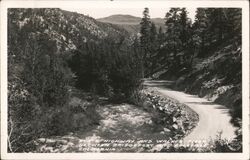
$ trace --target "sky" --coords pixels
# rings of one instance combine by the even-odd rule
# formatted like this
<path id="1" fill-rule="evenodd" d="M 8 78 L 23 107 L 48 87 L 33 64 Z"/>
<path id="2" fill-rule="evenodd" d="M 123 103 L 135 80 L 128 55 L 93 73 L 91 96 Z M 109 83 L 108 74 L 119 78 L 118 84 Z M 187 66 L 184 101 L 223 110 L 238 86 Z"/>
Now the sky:
<path id="1" fill-rule="evenodd" d="M 142 13 L 144 9 L 144 7 L 139 8 L 139 7 L 137 8 L 62 8 L 60 9 L 71 11 L 80 13 L 85 15 L 89 15 L 91 17 L 96 18 L 100 18 L 107 17 L 111 15 L 118 14 L 123 14 L 130 15 L 138 17 L 142 17 Z M 152 8 L 148 7 L 149 9 L 149 14 L 151 18 L 164 18 L 166 13 L 168 12 L 170 8 Z M 194 21 L 195 14 L 196 8 L 186 8 L 189 13 L 188 16 Z"/>

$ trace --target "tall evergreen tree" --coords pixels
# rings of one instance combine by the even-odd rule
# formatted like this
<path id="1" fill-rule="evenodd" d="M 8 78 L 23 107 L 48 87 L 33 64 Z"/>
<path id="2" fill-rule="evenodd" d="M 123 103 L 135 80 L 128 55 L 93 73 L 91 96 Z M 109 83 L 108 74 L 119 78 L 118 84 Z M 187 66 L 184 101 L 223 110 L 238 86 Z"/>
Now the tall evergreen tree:
<path id="1" fill-rule="evenodd" d="M 200 8 L 199 8 L 196 10 L 195 21 L 193 25 L 194 35 L 193 33 L 193 38 L 195 46 L 196 51 L 197 49 L 197 55 L 202 54 L 203 50 L 204 50 L 204 46 L 206 42 L 205 42 L 207 38 L 206 37 L 206 33 L 208 29 L 208 22 L 209 24 L 207 17 L 205 10 L 206 9 Z"/>
<path id="2" fill-rule="evenodd" d="M 142 65 L 143 63 L 142 70 L 142 77 L 144 77 L 144 72 L 146 72 L 146 68 L 147 68 L 149 64 L 148 65 L 147 59 L 149 58 L 150 54 L 150 47 L 151 39 L 150 41 L 151 35 L 151 23 L 149 13 L 149 9 L 147 8 L 145 8 L 143 12 L 143 17 L 140 24 L 141 26 L 140 32 L 141 36 L 140 39 L 142 51 Z"/>
<path id="3" fill-rule="evenodd" d="M 165 24 L 167 29 L 166 32 L 166 40 L 165 45 L 167 46 L 168 54 L 168 60 L 169 58 L 171 62 L 172 63 L 168 65 L 173 65 L 178 66 L 179 62 L 177 55 L 180 51 L 180 46 L 182 46 L 182 43 L 180 37 L 181 31 L 181 27 L 179 22 L 180 18 L 180 14 L 179 14 L 181 10 L 180 8 L 171 8 L 168 13 L 167 13 L 165 18 L 166 20 Z"/>
<path id="4" fill-rule="evenodd" d="M 207 9 L 207 11 L 209 14 L 208 19 L 210 24 L 210 28 L 209 29 L 212 34 L 213 32 L 213 36 L 212 39 L 216 39 L 216 43 L 221 43 L 222 41 L 225 37 L 225 35 L 228 29 L 227 27 L 226 16 L 223 8 L 215 8 L 211 9 Z"/>
<path id="5" fill-rule="evenodd" d="M 155 67 L 156 61 L 155 63 L 156 59 L 154 57 L 156 56 L 158 48 L 157 38 L 158 38 L 156 27 L 154 23 L 152 21 L 150 31 L 150 36 L 149 57 L 147 60 L 148 61 L 148 65 L 149 73 L 147 74 L 151 74 L 153 71 L 153 70 Z"/>
<path id="6" fill-rule="evenodd" d="M 143 12 L 143 17 L 140 24 L 141 25 L 141 29 L 140 30 L 141 36 L 140 40 L 141 40 L 142 47 L 146 48 L 146 47 L 150 42 L 150 37 L 151 33 L 150 35 L 151 23 L 149 13 L 149 9 L 147 8 L 145 8 Z"/>
<path id="7" fill-rule="evenodd" d="M 186 8 L 171 8 L 168 13 L 167 13 L 165 18 L 166 20 L 165 24 L 167 29 L 166 29 L 164 45 L 165 51 L 165 55 L 165 59 L 169 62 L 168 66 L 173 69 L 174 73 L 175 72 L 179 70 L 190 65 L 190 59 L 192 55 L 193 49 L 192 50 L 193 43 L 191 36 L 192 38 L 192 31 L 191 20 L 188 18 L 187 13 L 188 15 Z"/>
<path id="8" fill-rule="evenodd" d="M 183 47 L 185 48 L 188 42 L 189 35 L 189 31 L 191 24 L 191 22 L 189 18 L 188 20 L 186 8 L 182 8 L 181 10 L 180 17 L 180 24 L 181 30 L 180 37 L 182 44 Z"/>

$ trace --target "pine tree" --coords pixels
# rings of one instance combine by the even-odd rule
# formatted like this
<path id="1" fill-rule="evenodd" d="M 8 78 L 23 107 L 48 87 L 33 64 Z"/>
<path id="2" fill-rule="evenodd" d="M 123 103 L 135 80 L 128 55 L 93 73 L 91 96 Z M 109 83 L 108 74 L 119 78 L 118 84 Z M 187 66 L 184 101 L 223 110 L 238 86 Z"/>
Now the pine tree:
<path id="1" fill-rule="evenodd" d="M 228 32 L 229 28 L 227 18 L 226 9 L 222 8 L 207 8 L 209 9 L 205 9 L 207 19 L 208 23 L 208 31 L 207 35 L 209 39 L 209 41 L 213 43 L 214 44 L 218 44 L 222 43 L 225 38 L 228 38 Z"/>
<path id="2" fill-rule="evenodd" d="M 185 48 L 188 42 L 189 35 L 189 31 L 191 24 L 191 22 L 189 18 L 188 20 L 186 8 L 182 8 L 181 10 L 180 17 L 180 24 L 181 30 L 180 37 L 182 44 L 183 48 Z"/>
<path id="3" fill-rule="evenodd" d="M 167 13 L 165 18 L 166 20 L 165 24 L 167 29 L 166 32 L 166 44 L 168 52 L 169 52 L 168 59 L 170 59 L 171 63 L 170 65 L 179 66 L 179 60 L 177 56 L 177 55 L 181 50 L 182 43 L 180 38 L 182 27 L 181 29 L 180 20 L 180 14 L 179 14 L 181 10 L 180 8 L 171 8 L 168 13 Z M 177 67 L 176 69 L 178 69 Z"/>
<path id="4" fill-rule="evenodd" d="M 195 21 L 193 25 L 194 34 L 193 35 L 193 39 L 195 47 L 198 53 L 196 54 L 201 55 L 204 50 L 204 48 L 207 38 L 206 32 L 208 31 L 208 21 L 205 9 L 203 8 L 199 8 L 196 10 Z"/>
<path id="5" fill-rule="evenodd" d="M 146 47 L 150 42 L 150 34 L 151 36 L 150 32 L 151 24 L 149 13 L 149 9 L 147 8 L 145 8 L 143 12 L 143 17 L 140 24 L 141 26 L 140 32 L 141 36 L 140 40 L 141 40 L 142 47 L 146 49 Z"/>
<path id="6" fill-rule="evenodd" d="M 151 35 L 151 23 L 149 13 L 149 9 L 147 8 L 145 8 L 143 12 L 143 17 L 140 24 L 141 26 L 140 32 L 141 36 L 140 39 L 142 51 L 142 65 L 143 63 L 142 70 L 142 76 L 143 78 L 146 71 L 146 68 L 148 68 L 148 64 L 149 66 L 147 59 L 149 58 L 150 54 L 150 47 L 151 39 L 150 41 Z"/>
<path id="7" fill-rule="evenodd" d="M 157 33 L 155 24 L 152 21 L 150 32 L 150 54 L 148 59 L 147 60 L 149 64 L 149 67 L 148 65 L 150 72 L 149 74 L 152 73 L 153 69 L 154 69 L 155 59 L 154 60 L 153 56 L 154 58 L 157 53 L 158 46 L 157 41 Z"/>

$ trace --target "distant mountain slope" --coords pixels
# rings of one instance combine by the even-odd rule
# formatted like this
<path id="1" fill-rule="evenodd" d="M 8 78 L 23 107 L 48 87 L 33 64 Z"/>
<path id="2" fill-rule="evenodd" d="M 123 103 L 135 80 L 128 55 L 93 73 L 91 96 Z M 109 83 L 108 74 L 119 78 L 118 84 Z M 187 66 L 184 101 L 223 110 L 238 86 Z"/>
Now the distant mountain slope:
<path id="1" fill-rule="evenodd" d="M 132 15 L 128 15 L 116 14 L 118 15 L 113 15 L 106 17 L 97 19 L 98 21 L 108 23 L 115 24 L 123 28 L 128 31 L 128 32 L 133 33 L 139 32 L 140 28 L 141 17 L 140 19 L 140 17 L 130 16 Z M 164 19 L 160 18 L 152 18 L 151 21 L 155 23 L 156 27 L 158 28 L 160 27 L 165 28 L 164 21 Z"/>
<path id="2" fill-rule="evenodd" d="M 13 8 L 8 10 L 8 19 L 11 20 L 8 24 L 12 32 L 18 33 L 24 33 L 22 38 L 24 42 L 30 35 L 34 36 L 45 35 L 56 42 L 59 51 L 64 51 L 70 49 L 75 49 L 84 42 L 91 41 L 97 42 L 108 37 L 114 39 L 118 39 L 122 36 L 128 36 L 127 31 L 115 25 L 107 23 L 100 22 L 91 17 L 81 14 L 73 12 L 65 11 L 58 8 L 53 9 L 49 8 L 35 9 L 17 9 Z"/>
<path id="3" fill-rule="evenodd" d="M 138 25 L 140 23 L 141 19 L 140 17 L 130 16 L 132 15 L 126 15 L 119 14 L 115 15 L 112 15 L 107 17 L 96 19 L 99 21 L 109 23 L 117 24 Z"/>

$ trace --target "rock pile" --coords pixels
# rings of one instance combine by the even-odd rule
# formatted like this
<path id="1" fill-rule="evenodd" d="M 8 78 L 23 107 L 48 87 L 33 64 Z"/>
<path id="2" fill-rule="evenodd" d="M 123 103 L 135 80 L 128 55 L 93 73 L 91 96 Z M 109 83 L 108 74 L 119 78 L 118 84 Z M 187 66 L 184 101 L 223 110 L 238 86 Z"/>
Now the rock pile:
<path id="1" fill-rule="evenodd" d="M 154 113 L 158 115 L 157 118 L 153 119 L 153 123 L 155 123 L 155 125 L 163 125 L 163 129 L 160 133 L 165 134 L 172 135 L 173 139 L 180 139 L 180 138 L 185 136 L 186 135 L 196 126 L 199 119 L 197 113 L 196 113 L 187 106 L 183 104 L 182 104 L 175 100 L 165 96 L 163 96 L 159 93 L 156 92 L 158 91 L 152 90 L 147 89 L 142 92 L 141 93 L 144 98 L 142 105 L 143 108 L 147 110 L 151 110 L 151 112 L 156 112 Z"/>

